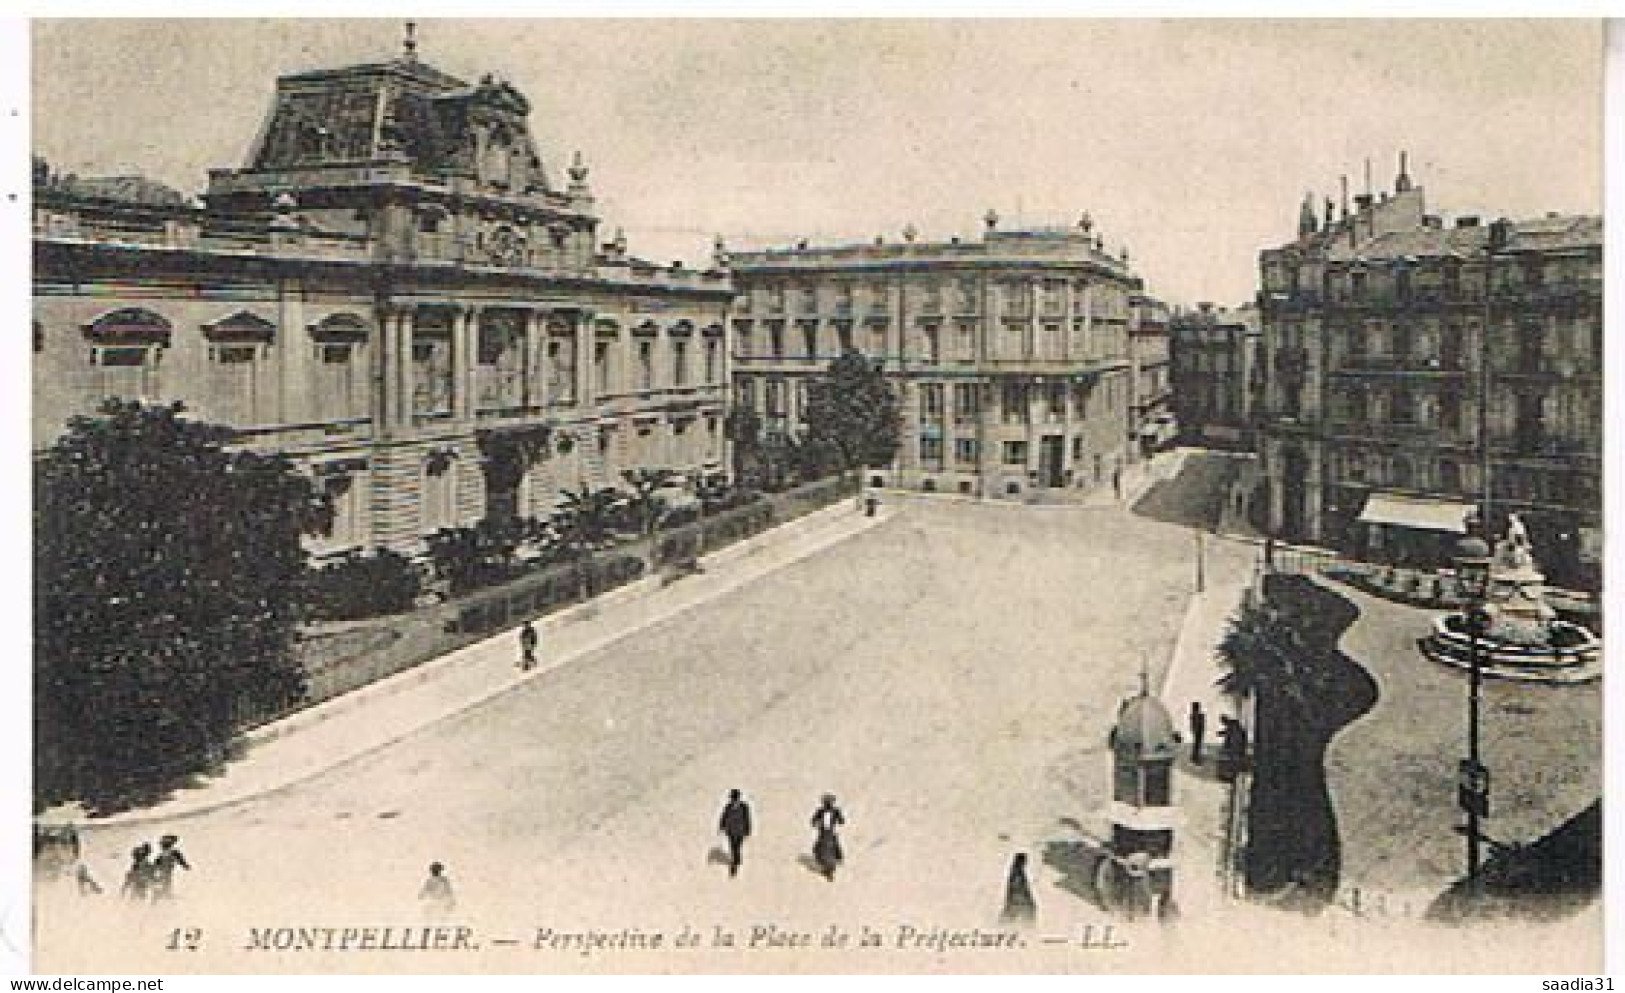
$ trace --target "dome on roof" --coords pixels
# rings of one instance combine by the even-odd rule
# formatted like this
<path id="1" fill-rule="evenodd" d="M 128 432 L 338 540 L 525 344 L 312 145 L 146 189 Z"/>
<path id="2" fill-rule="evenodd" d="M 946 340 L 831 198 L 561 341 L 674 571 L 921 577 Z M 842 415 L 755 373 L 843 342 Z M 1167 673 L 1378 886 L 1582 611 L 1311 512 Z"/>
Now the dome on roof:
<path id="1" fill-rule="evenodd" d="M 1171 716 L 1166 708 L 1159 700 L 1143 690 L 1138 694 L 1124 701 L 1120 707 L 1112 738 L 1112 747 L 1119 757 L 1140 761 L 1151 760 L 1173 760 L 1177 752 L 1178 741 Z"/>

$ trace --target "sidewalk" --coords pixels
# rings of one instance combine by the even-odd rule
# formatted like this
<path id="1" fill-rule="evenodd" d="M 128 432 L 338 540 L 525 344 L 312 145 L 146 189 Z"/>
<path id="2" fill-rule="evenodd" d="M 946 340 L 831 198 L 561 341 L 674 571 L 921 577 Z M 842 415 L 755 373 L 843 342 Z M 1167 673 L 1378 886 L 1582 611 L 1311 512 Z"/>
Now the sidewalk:
<path id="1" fill-rule="evenodd" d="M 1096 507 L 1122 506 L 1130 509 L 1153 487 L 1159 483 L 1169 481 L 1178 475 L 1186 458 L 1194 449 L 1176 448 L 1157 453 L 1149 458 L 1135 462 L 1124 468 L 1121 477 L 1121 497 L 1108 485 L 1097 487 L 1082 500 L 1083 506 Z"/>
<path id="2" fill-rule="evenodd" d="M 1182 815 L 1176 841 L 1176 889 L 1181 909 L 1195 919 L 1211 920 L 1222 914 L 1231 898 L 1227 890 L 1229 875 L 1225 865 L 1232 786 L 1217 779 L 1218 730 L 1224 716 L 1249 718 L 1238 712 L 1236 700 L 1220 691 L 1217 681 L 1227 670 L 1215 651 L 1254 576 L 1253 567 L 1226 569 L 1216 575 L 1210 569 L 1205 592 L 1192 595 L 1160 695 L 1185 742 L 1176 766 L 1175 801 Z M 1188 714 L 1192 701 L 1200 704 L 1206 715 L 1202 766 L 1190 764 Z"/>
<path id="3" fill-rule="evenodd" d="M 229 763 L 222 774 L 180 791 L 152 806 L 101 818 L 73 817 L 82 829 L 165 821 L 195 816 L 287 788 L 376 751 L 616 641 L 753 582 L 781 568 L 890 519 L 897 511 L 884 507 L 876 517 L 867 517 L 849 499 L 700 558 L 701 571 L 670 583 L 654 575 L 536 621 L 541 643 L 539 666 L 527 673 L 517 671 L 518 640 L 512 629 L 249 732 L 247 755 Z"/>

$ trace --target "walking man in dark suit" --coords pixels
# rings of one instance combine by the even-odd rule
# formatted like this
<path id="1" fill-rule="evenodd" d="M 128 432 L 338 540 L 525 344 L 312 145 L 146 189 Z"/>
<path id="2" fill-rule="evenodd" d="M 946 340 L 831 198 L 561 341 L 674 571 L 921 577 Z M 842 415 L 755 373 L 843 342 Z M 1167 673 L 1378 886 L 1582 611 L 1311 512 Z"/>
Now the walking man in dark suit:
<path id="1" fill-rule="evenodd" d="M 727 838 L 729 846 L 729 876 L 736 876 L 742 860 L 742 845 L 751 832 L 751 817 L 749 805 L 742 799 L 740 790 L 734 789 L 729 792 L 729 798 L 722 811 L 719 821 L 719 830 Z"/>
<path id="2" fill-rule="evenodd" d="M 532 621 L 527 620 L 521 629 L 520 638 L 522 653 L 519 667 L 521 671 L 529 671 L 535 667 L 537 661 L 536 656 L 539 639 L 538 633 Z"/>
<path id="3" fill-rule="evenodd" d="M 1190 706 L 1189 717 L 1189 728 L 1191 736 L 1191 763 L 1197 765 L 1201 764 L 1201 754 L 1204 741 L 1206 722 L 1206 715 L 1200 703 L 1193 701 Z"/>

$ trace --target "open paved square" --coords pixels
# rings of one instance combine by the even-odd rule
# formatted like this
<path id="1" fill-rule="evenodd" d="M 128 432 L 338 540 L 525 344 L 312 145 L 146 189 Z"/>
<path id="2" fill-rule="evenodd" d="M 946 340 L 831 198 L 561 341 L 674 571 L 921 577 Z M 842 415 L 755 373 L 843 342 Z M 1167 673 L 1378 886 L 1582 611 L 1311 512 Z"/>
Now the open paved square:
<path id="1" fill-rule="evenodd" d="M 1193 584 L 1195 547 L 1189 531 L 1108 508 L 1031 509 L 923 500 L 909 501 L 892 520 L 703 607 L 678 615 L 306 783 L 175 823 L 91 830 L 89 860 L 100 878 L 116 884 L 127 848 L 160 829 L 180 832 L 198 870 L 178 883 L 187 919 L 218 915 L 239 925 L 300 920 L 301 907 L 321 906 L 323 919 L 415 920 L 417 887 L 430 860 L 445 861 L 459 896 L 458 919 L 627 927 L 629 902 L 645 908 L 643 927 L 671 929 L 690 921 L 921 921 L 967 927 L 996 925 L 1011 854 L 1031 851 L 1042 922 L 1098 917 L 1082 898 L 1051 886 L 1039 859 L 1045 841 L 1098 825 L 1108 774 L 1105 738 L 1118 702 L 1137 687 L 1142 665 L 1159 682 Z M 847 814 L 846 863 L 832 884 L 808 869 L 809 815 L 823 792 L 835 792 Z M 728 788 L 741 788 L 755 806 L 756 828 L 737 879 L 716 862 L 716 816 Z M 1252 560 L 1245 547 L 1209 543 L 1209 582 L 1239 579 Z"/>

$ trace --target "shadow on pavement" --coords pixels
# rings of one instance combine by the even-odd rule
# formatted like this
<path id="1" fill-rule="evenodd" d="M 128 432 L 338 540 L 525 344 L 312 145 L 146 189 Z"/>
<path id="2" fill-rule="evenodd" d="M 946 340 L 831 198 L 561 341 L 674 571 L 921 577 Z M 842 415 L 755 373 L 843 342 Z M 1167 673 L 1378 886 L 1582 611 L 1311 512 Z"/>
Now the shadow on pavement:
<path id="1" fill-rule="evenodd" d="M 1227 453 L 1196 451 L 1185 456 L 1176 475 L 1171 479 L 1155 482 L 1132 507 L 1135 514 L 1168 523 L 1214 531 L 1224 523 L 1224 507 L 1231 485 L 1238 476 L 1244 457 Z"/>
<path id="2" fill-rule="evenodd" d="M 1061 890 L 1083 899 L 1096 906 L 1102 905 L 1094 884 L 1100 865 L 1108 857 L 1104 845 L 1092 839 L 1086 837 L 1048 841 L 1044 844 L 1041 858 L 1044 865 L 1059 874 L 1055 884 Z M 1064 818 L 1062 824 L 1074 830 L 1081 830 L 1081 825 L 1069 818 Z"/>
<path id="3" fill-rule="evenodd" d="M 1303 576 L 1273 574 L 1265 578 L 1264 596 L 1298 631 L 1298 643 L 1281 648 L 1257 690 L 1257 737 L 1253 759 L 1254 778 L 1249 796 L 1248 841 L 1244 863 L 1249 888 L 1267 902 L 1311 913 L 1319 912 L 1337 896 L 1341 872 L 1341 844 L 1326 777 L 1325 754 L 1329 742 L 1343 728 L 1371 710 L 1378 698 L 1378 684 L 1363 667 L 1336 647 L 1343 632 L 1359 615 L 1351 601 Z"/>
<path id="4" fill-rule="evenodd" d="M 1501 847 L 1490 856 L 1481 869 L 1483 896 L 1475 898 L 1467 878 L 1459 879 L 1440 895 L 1427 912 L 1428 919 L 1457 925 L 1493 919 L 1550 921 L 1574 914 L 1596 900 L 1602 889 L 1603 820 L 1600 799 L 1546 835 L 1530 844 Z"/>

